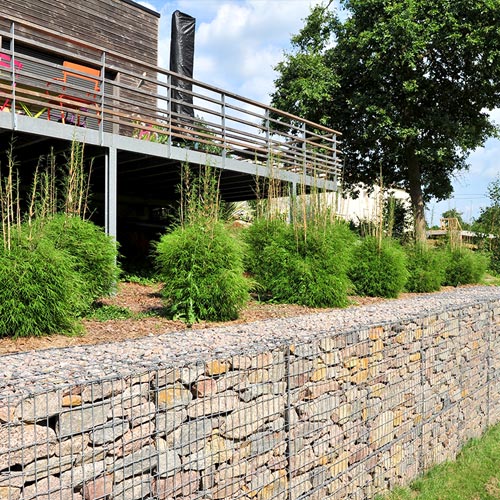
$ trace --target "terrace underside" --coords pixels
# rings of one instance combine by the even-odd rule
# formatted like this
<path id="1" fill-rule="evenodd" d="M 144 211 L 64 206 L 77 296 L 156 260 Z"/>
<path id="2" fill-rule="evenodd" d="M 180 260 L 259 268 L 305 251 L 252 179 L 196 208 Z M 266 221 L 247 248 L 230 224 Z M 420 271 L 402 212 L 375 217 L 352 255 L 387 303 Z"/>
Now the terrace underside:
<path id="1" fill-rule="evenodd" d="M 0 77 L 0 170 L 7 168 L 6 154 L 12 144 L 23 191 L 28 194 L 36 166 L 53 152 L 61 169 L 73 140 L 84 145 L 85 163 L 91 173 L 93 218 L 126 248 L 128 241 L 151 241 L 172 221 L 179 196 L 182 166 L 187 164 L 194 172 L 201 166 L 210 165 L 220 177 L 220 197 L 226 201 L 244 201 L 267 196 L 266 189 L 270 178 L 281 196 L 297 192 L 299 185 L 306 191 L 312 187 L 335 192 L 341 163 L 338 147 L 338 132 L 243 97 L 114 52 L 107 52 L 102 49 L 20 20 L 12 20 L 10 31 L 0 29 L 1 52 Z"/>

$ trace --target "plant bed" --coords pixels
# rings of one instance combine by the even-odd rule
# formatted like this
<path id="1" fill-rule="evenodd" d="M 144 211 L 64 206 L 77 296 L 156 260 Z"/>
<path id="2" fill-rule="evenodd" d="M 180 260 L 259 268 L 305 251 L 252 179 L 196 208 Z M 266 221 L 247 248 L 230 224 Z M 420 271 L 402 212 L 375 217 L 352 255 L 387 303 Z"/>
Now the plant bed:
<path id="1" fill-rule="evenodd" d="M 162 316 L 162 300 L 159 292 L 161 284 L 145 285 L 134 283 L 124 282 L 119 284 L 117 295 L 102 300 L 102 304 L 108 306 L 115 306 L 114 311 L 125 310 L 130 313 L 126 319 L 109 319 L 104 321 L 95 319 L 87 319 L 83 321 L 85 334 L 78 336 L 54 335 L 38 337 L 29 337 L 15 339 L 7 338 L 0 338 L 0 355 L 32 350 L 79 345 L 86 345 L 127 340 L 145 336 L 160 335 L 181 330 L 187 330 L 188 326 L 181 321 L 174 321 Z M 317 312 L 325 309 L 320 309 L 288 304 L 276 304 L 251 300 L 242 311 L 240 316 L 237 320 L 225 322 L 201 322 L 193 324 L 191 329 L 200 329 L 226 325 L 243 324 L 266 319 L 292 317 Z M 365 297 L 350 297 L 352 307 L 379 302 L 385 299 Z M 413 294 L 404 294 L 399 297 L 410 296 Z"/>

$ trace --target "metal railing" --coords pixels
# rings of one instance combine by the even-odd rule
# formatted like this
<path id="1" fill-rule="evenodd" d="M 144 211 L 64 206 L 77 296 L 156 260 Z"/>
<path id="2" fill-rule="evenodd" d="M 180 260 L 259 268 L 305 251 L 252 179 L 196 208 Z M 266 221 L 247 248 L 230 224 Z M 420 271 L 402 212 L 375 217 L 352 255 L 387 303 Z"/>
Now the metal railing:
<path id="1" fill-rule="evenodd" d="M 72 39 L 20 20 L 11 20 L 11 31 L 0 31 L 0 36 L 9 41 L 10 49 L 2 51 L 10 60 L 9 68 L 0 67 L 0 104 L 6 103 L 5 110 L 12 111 L 12 127 L 15 128 L 16 112 L 47 120 L 75 124 L 98 130 L 103 134 L 108 132 L 144 140 L 209 152 L 227 158 L 234 158 L 328 180 L 336 178 L 340 171 L 339 132 L 224 90 L 143 62 Z M 69 74 L 64 61 L 80 64 L 82 71 L 72 69 Z M 84 68 L 92 68 L 98 76 L 90 77 Z"/>

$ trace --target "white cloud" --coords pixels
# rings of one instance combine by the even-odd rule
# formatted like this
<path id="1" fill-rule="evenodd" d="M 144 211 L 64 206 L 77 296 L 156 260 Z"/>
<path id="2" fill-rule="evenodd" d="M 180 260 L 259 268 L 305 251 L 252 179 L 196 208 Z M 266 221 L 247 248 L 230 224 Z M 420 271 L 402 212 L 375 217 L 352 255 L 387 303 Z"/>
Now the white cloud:
<path id="1" fill-rule="evenodd" d="M 170 25 L 172 12 L 178 9 L 196 18 L 194 77 L 199 80 L 236 93 L 244 93 L 245 97 L 268 102 L 276 75 L 273 68 L 283 57 L 283 50 L 289 46 L 291 35 L 299 31 L 315 0 L 226 0 L 179 0 L 164 3 L 161 7 L 162 17 L 160 27 L 159 62 L 161 66 L 168 67 L 169 61 Z M 161 2 L 156 0 L 157 6 Z"/>

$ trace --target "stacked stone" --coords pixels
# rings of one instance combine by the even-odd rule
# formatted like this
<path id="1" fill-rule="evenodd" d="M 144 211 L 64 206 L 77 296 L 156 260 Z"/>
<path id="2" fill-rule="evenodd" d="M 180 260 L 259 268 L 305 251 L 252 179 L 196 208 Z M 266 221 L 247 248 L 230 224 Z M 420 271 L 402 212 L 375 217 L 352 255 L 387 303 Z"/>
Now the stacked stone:
<path id="1" fill-rule="evenodd" d="M 499 373 L 500 302 L 493 302 L 407 321 L 381 324 L 339 334 L 323 335 L 304 343 L 296 342 L 262 352 L 251 352 L 175 367 L 148 370 L 133 376 L 69 385 L 9 402 L 0 414 L 0 500 L 47 500 L 55 498 L 82 500 L 131 500 L 154 499 L 202 500 L 245 499 L 270 500 L 342 498 L 364 499 L 416 477 L 424 468 L 455 456 L 464 441 L 499 419 Z"/>

